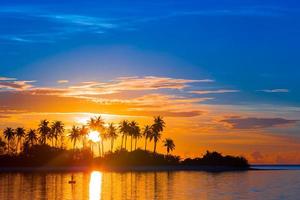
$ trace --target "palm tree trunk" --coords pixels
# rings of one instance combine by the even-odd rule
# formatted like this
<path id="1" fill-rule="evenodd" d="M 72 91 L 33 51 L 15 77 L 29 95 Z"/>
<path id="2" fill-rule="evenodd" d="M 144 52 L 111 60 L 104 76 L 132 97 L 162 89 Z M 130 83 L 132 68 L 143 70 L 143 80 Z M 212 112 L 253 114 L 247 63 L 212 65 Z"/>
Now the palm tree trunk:
<path id="1" fill-rule="evenodd" d="M 135 149 L 136 151 L 137 143 L 137 137 L 135 140 Z"/>
<path id="2" fill-rule="evenodd" d="M 18 153 L 18 149 L 20 149 L 20 147 L 19 147 L 20 145 L 19 146 L 20 141 L 20 138 L 18 136 L 17 145 L 17 151 Z"/>
<path id="3" fill-rule="evenodd" d="M 98 152 L 99 150 L 98 154 L 99 152 L 99 158 L 101 156 L 101 152 L 100 143 L 98 143 Z"/>
<path id="4" fill-rule="evenodd" d="M 8 154 L 10 154 L 10 142 L 9 139 L 7 145 L 8 143 Z"/>
<path id="5" fill-rule="evenodd" d="M 152 152 L 156 153 L 156 145 L 157 141 L 154 141 L 154 151 Z"/>
<path id="6" fill-rule="evenodd" d="M 145 136 L 145 152 L 147 148 L 147 138 Z"/>
<path id="7" fill-rule="evenodd" d="M 22 138 L 20 138 L 20 149 L 19 149 L 21 153 L 22 149 Z"/>
<path id="8" fill-rule="evenodd" d="M 127 135 L 125 135 L 125 149 L 127 149 Z"/>
<path id="9" fill-rule="evenodd" d="M 132 146 L 133 140 L 133 136 L 131 136 L 131 152 L 132 150 Z"/>
<path id="10" fill-rule="evenodd" d="M 122 135 L 121 146 L 121 150 L 123 147 L 124 134 Z"/>
<path id="11" fill-rule="evenodd" d="M 113 139 L 111 139 L 111 153 L 113 149 Z"/>
<path id="12" fill-rule="evenodd" d="M 104 147 L 103 140 L 101 140 L 102 150 L 102 156 L 104 156 Z"/>

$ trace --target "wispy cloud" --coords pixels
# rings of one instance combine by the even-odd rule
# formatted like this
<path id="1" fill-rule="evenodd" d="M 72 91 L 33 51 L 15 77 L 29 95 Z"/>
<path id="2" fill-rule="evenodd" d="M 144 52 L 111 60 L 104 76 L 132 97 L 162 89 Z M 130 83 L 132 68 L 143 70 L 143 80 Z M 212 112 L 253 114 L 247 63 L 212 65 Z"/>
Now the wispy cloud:
<path id="1" fill-rule="evenodd" d="M 14 78 L 2 77 L 0 77 L 0 91 L 1 89 L 4 90 L 25 90 L 33 87 L 32 83 L 36 81 L 27 81 L 21 80 L 19 81 Z"/>
<path id="2" fill-rule="evenodd" d="M 104 28 L 106 29 L 115 28 L 119 26 L 117 24 L 112 22 L 113 21 L 107 18 L 94 17 L 82 15 L 64 15 L 58 14 L 54 15 L 50 14 L 51 15 L 41 15 L 41 17 L 44 17 L 54 21 L 68 24 L 77 25 L 81 26 L 99 28 Z"/>
<path id="3" fill-rule="evenodd" d="M 57 83 L 62 84 L 69 83 L 69 80 L 58 80 Z"/>
<path id="4" fill-rule="evenodd" d="M 178 11 L 173 13 L 172 15 L 177 16 L 186 16 L 190 15 L 195 16 L 221 16 L 255 16 L 270 17 L 279 16 L 283 14 L 283 13 L 278 10 L 271 9 L 267 8 L 260 8 L 248 7 L 250 8 L 246 8 L 226 9 L 220 9 L 202 10 L 198 10 L 182 11 Z"/>
<path id="5" fill-rule="evenodd" d="M 16 78 L 4 77 L 0 77 L 0 81 L 11 81 L 16 80 Z"/>
<path id="6" fill-rule="evenodd" d="M 110 81 L 104 82 L 85 82 L 75 85 L 60 87 L 37 87 L 29 84 L 34 81 L 20 81 L 12 80 L 0 81 L 0 85 L 4 90 L 0 90 L 0 94 L 3 98 L 2 105 L 14 105 L 11 107 L 19 107 L 23 109 L 35 110 L 39 111 L 47 109 L 50 107 L 57 111 L 69 111 L 71 108 L 81 112 L 88 111 L 94 111 L 100 108 L 105 108 L 110 112 L 115 112 L 130 113 L 134 113 L 140 115 L 150 115 L 157 113 L 169 116 L 175 116 L 188 117 L 200 115 L 204 112 L 195 105 L 201 102 L 208 101 L 213 99 L 209 97 L 203 98 L 193 98 L 186 96 L 182 90 L 182 95 L 168 94 L 167 91 L 180 90 L 187 88 L 191 84 L 213 82 L 212 80 L 208 79 L 195 80 L 189 79 L 182 79 L 166 77 L 149 76 L 139 77 L 135 76 L 133 77 L 120 77 Z M 67 110 L 58 104 L 52 102 L 59 102 L 62 104 L 69 105 Z M 24 104 L 20 105 L 18 102 L 25 98 L 28 105 Z M 67 80 L 60 80 L 59 83 L 67 83 Z M 37 102 L 44 102 L 42 106 L 38 106 Z M 46 106 L 48 102 L 49 106 Z"/>
<path id="7" fill-rule="evenodd" d="M 236 93 L 241 91 L 237 90 L 231 90 L 221 89 L 219 90 L 197 90 L 191 91 L 188 93 L 197 94 L 217 94 L 232 93 Z"/>
<path id="8" fill-rule="evenodd" d="M 120 77 L 113 80 L 109 82 L 83 82 L 77 85 L 71 86 L 69 89 L 72 93 L 77 95 L 81 90 L 85 94 L 95 95 L 100 94 L 104 94 L 115 93 L 123 91 L 143 91 L 152 90 L 169 89 L 173 89 L 180 90 L 188 87 L 192 83 L 210 83 L 214 80 L 207 79 L 197 80 L 183 79 L 179 79 L 167 77 L 146 76 L 144 77 Z"/>
<path id="9" fill-rule="evenodd" d="M 231 128 L 236 129 L 257 129 L 266 128 L 275 127 L 294 124 L 295 123 L 299 121 L 297 120 L 293 120 L 282 118 L 261 118 L 251 117 L 247 118 L 237 117 L 231 117 L 227 118 L 220 121 L 222 122 L 230 125 Z"/>
<path id="10" fill-rule="evenodd" d="M 50 43 L 61 39 L 70 38 L 68 37 L 74 34 L 81 33 L 101 34 L 106 33 L 113 29 L 122 30 L 137 30 L 140 23 L 146 23 L 150 21 L 156 21 L 175 17 L 194 16 L 253 16 L 270 17 L 283 15 L 282 10 L 265 7 L 250 7 L 219 9 L 204 9 L 186 10 L 182 9 L 174 10 L 165 10 L 160 13 L 161 14 L 153 13 L 149 9 L 147 16 L 143 15 L 139 16 L 128 17 L 125 8 L 123 16 L 122 13 L 115 18 L 113 14 L 109 17 L 104 17 L 92 15 L 88 15 L 79 13 L 73 13 L 65 14 L 61 12 L 54 12 L 45 7 L 41 7 L 33 6 L 29 7 L 19 6 L 13 7 L 0 7 L 0 13 L 4 13 L 7 15 L 16 15 L 14 14 L 22 15 L 22 19 L 33 20 L 41 20 L 47 30 L 44 29 L 36 30 L 29 34 L 25 32 L 19 32 L 11 33 L 1 37 L 2 40 L 7 40 L 22 43 L 35 43 L 39 42 L 44 43 Z M 56 30 L 52 30 L 53 27 Z"/>
<path id="11" fill-rule="evenodd" d="M 256 90 L 260 92 L 273 93 L 286 93 L 290 92 L 289 89 L 265 89 L 261 90 Z"/>

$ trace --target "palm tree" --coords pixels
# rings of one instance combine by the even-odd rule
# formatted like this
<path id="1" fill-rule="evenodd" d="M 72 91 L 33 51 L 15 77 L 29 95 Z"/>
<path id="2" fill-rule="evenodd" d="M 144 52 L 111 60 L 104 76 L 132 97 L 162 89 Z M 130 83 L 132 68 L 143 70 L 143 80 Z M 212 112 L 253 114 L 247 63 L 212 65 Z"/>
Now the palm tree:
<path id="1" fill-rule="evenodd" d="M 15 133 L 13 129 L 9 127 L 7 127 L 4 131 L 3 133 L 5 138 L 6 140 L 7 138 L 8 151 L 8 155 L 10 152 L 10 142 L 14 139 Z"/>
<path id="2" fill-rule="evenodd" d="M 104 155 L 104 143 L 103 143 L 106 136 L 105 135 L 104 129 L 105 131 L 104 125 L 105 123 L 101 116 L 96 117 L 96 115 L 94 118 L 90 118 L 89 122 L 88 120 L 88 125 L 91 130 L 93 130 L 98 131 L 101 137 L 101 140 L 100 139 L 99 144 L 99 146 L 101 141 L 102 150 L 102 155 Z"/>
<path id="3" fill-rule="evenodd" d="M 41 144 L 46 144 L 47 142 L 47 138 L 52 137 L 50 136 L 51 134 L 51 130 L 49 126 L 47 125 L 49 125 L 49 121 L 47 120 L 42 120 L 39 125 L 38 130 L 39 135 L 40 133 L 40 137 L 39 139 Z"/>
<path id="4" fill-rule="evenodd" d="M 154 124 L 152 126 L 152 130 L 153 132 L 150 138 L 150 142 L 153 138 L 154 142 L 154 148 L 153 152 L 156 153 L 156 149 L 157 143 L 160 139 L 161 137 L 161 133 L 163 130 L 165 126 L 165 121 L 161 118 L 163 117 L 158 116 L 156 117 L 154 117 Z"/>
<path id="5" fill-rule="evenodd" d="M 107 130 L 107 137 L 111 139 L 111 153 L 113 150 L 114 141 L 118 136 L 116 132 L 116 130 L 117 130 L 113 123 L 110 123 Z"/>
<path id="6" fill-rule="evenodd" d="M 82 141 L 82 147 L 85 148 L 86 144 L 86 138 L 88 134 L 89 130 L 86 126 L 82 125 L 82 127 L 80 129 L 80 134 Z"/>
<path id="7" fill-rule="evenodd" d="M 2 139 L 0 136 L 0 155 L 4 153 L 5 151 L 6 144 Z"/>
<path id="8" fill-rule="evenodd" d="M 167 154 L 168 156 L 169 152 L 174 150 L 175 149 L 175 145 L 173 140 L 169 138 L 167 138 L 163 141 L 164 143 L 164 147 L 168 148 L 167 149 Z"/>
<path id="9" fill-rule="evenodd" d="M 33 146 L 35 142 L 36 142 L 38 138 L 37 137 L 36 130 L 32 129 L 30 129 L 26 135 L 25 137 L 25 141 L 29 143 L 30 143 L 31 146 Z"/>
<path id="10" fill-rule="evenodd" d="M 136 121 L 131 121 L 129 124 L 129 131 L 128 132 L 131 138 L 131 150 L 132 152 L 132 147 L 133 139 L 137 131 L 137 129 L 138 125 Z"/>
<path id="11" fill-rule="evenodd" d="M 58 139 L 64 132 L 65 131 L 63 122 L 61 121 L 54 121 L 53 123 L 52 121 L 51 127 L 51 131 L 52 135 L 51 133 L 52 136 L 55 140 L 55 147 L 57 147 L 57 143 Z"/>
<path id="12" fill-rule="evenodd" d="M 80 137 L 80 128 L 76 126 L 73 126 L 70 132 L 69 136 L 71 140 L 73 143 L 73 149 L 75 149 L 76 143 L 79 139 Z"/>
<path id="13" fill-rule="evenodd" d="M 129 130 L 129 124 L 127 120 L 124 120 L 120 122 L 119 127 L 119 131 L 122 135 L 121 148 L 121 149 L 123 148 L 123 144 L 125 144 L 125 148 L 126 150 L 127 137 Z M 124 141 L 125 139 L 125 143 Z"/>
<path id="14" fill-rule="evenodd" d="M 152 129 L 151 126 L 147 125 L 146 125 L 143 130 L 143 135 L 145 139 L 145 152 L 147 149 L 147 141 L 150 137 L 151 138 L 152 133 Z"/>
<path id="15" fill-rule="evenodd" d="M 21 143 L 23 137 L 25 136 L 25 129 L 21 127 L 19 127 L 15 130 L 15 134 L 17 137 L 17 150 L 19 146 L 19 150 L 21 151 L 21 145 L 22 141 Z"/>
<path id="16" fill-rule="evenodd" d="M 134 128 L 133 132 L 133 136 L 135 140 L 135 151 L 137 147 L 137 143 L 138 139 L 142 137 L 141 133 L 140 128 L 137 124 Z"/>

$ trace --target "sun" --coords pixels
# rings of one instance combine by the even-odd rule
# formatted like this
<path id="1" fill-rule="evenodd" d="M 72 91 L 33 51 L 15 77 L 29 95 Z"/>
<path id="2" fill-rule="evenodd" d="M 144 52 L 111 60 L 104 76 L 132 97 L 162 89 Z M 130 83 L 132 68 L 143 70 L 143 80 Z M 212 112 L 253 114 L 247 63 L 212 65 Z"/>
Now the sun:
<path id="1" fill-rule="evenodd" d="M 101 140 L 100 133 L 97 131 L 91 131 L 87 136 L 87 138 L 93 142 L 99 142 Z"/>

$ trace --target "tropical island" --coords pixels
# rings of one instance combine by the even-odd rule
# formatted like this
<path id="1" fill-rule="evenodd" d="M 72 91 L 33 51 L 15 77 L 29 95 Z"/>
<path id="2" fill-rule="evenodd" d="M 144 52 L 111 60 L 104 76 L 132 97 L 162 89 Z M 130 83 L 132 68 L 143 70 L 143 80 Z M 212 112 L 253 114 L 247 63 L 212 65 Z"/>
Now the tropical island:
<path id="1" fill-rule="evenodd" d="M 224 156 L 217 152 L 207 152 L 201 157 L 183 159 L 170 153 L 175 149 L 175 142 L 170 138 L 163 139 L 163 145 L 166 150 L 166 154 L 157 153 L 157 144 L 162 138 L 162 134 L 166 124 L 161 116 L 154 117 L 153 123 L 140 128 L 137 122 L 124 120 L 117 125 L 113 123 L 106 124 L 101 116 L 97 116 L 89 119 L 86 125 L 78 126 L 72 126 L 71 130 L 66 130 L 63 121 L 54 121 L 42 120 L 36 129 L 26 129 L 22 127 L 13 128 L 9 127 L 5 128 L 3 132 L 3 138 L 0 136 L 0 168 L 6 169 L 23 168 L 55 168 L 59 169 L 63 168 L 68 169 L 74 167 L 80 167 L 81 169 L 93 167 L 108 170 L 203 170 L 212 171 L 235 170 L 246 170 L 250 168 L 248 162 L 244 157 L 238 156 Z M 137 146 L 138 140 L 144 140 L 144 147 L 142 148 Z M 121 137 L 121 142 L 119 146 L 115 148 L 115 142 L 118 137 Z M 148 149 L 149 142 L 153 142 L 153 151 Z M 110 148 L 105 151 L 105 142 L 109 143 Z M 67 148 L 66 142 L 72 143 L 72 148 Z"/>

